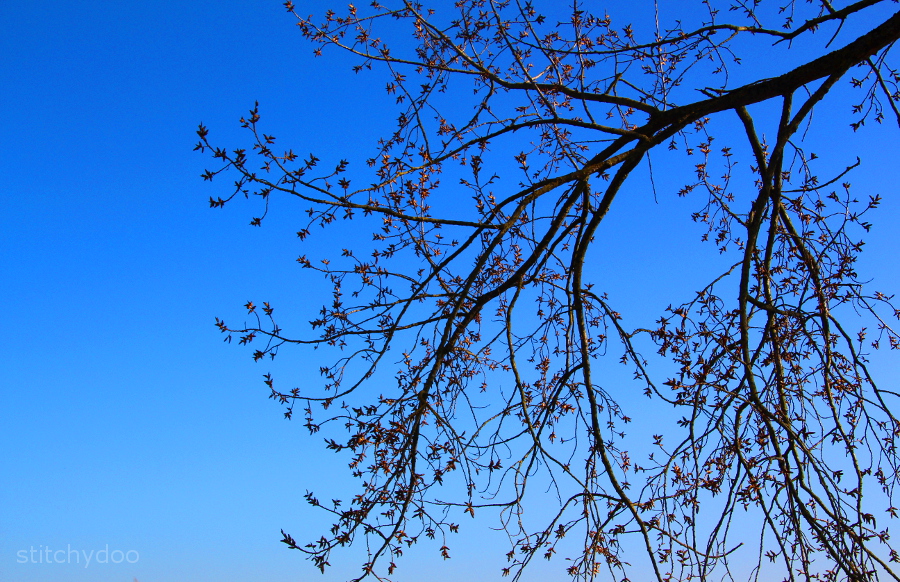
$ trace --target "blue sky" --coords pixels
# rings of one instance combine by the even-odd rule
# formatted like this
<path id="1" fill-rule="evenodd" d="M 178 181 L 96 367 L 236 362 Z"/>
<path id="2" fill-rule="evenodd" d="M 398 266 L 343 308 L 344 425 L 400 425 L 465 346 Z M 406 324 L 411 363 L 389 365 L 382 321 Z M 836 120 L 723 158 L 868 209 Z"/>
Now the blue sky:
<path id="1" fill-rule="evenodd" d="M 278 203 L 262 230 L 247 226 L 254 209 L 239 203 L 214 212 L 206 201 L 225 192 L 199 180 L 208 158 L 192 151 L 197 123 L 205 123 L 218 143 L 242 144 L 237 121 L 257 99 L 273 133 L 303 153 L 364 159 L 374 138 L 391 123 L 381 77 L 372 76 L 373 87 L 351 73 L 345 58 L 314 59 L 279 2 L 182 0 L 178 2 L 42 2 L 0 1 L 0 294 L 4 305 L 0 375 L 0 580 L 14 582 L 144 582 L 343 579 L 357 572 L 357 552 L 342 553 L 324 577 L 278 541 L 283 527 L 300 540 L 317 536 L 324 518 L 303 503 L 305 489 L 340 490 L 341 464 L 297 423 L 284 421 L 259 380 L 267 369 L 253 363 L 247 352 L 222 344 L 213 317 L 240 320 L 243 302 L 273 300 L 299 322 L 322 302 L 295 264 L 298 207 Z M 884 197 L 864 264 L 884 289 L 899 288 L 895 256 L 900 208 L 891 158 L 897 128 L 876 128 L 856 136 L 847 129 L 825 140 L 839 166 L 853 148 L 866 148 L 863 169 L 853 182 Z M 422 547 L 401 564 L 399 580 L 412 580 L 426 567 L 432 580 L 449 580 L 478 570 L 493 580 L 501 562 L 479 550 L 499 537 L 460 538 L 454 559 L 442 564 L 435 547 Z M 692 211 L 690 205 L 676 200 L 649 207 L 650 192 L 622 203 L 613 232 L 631 232 L 632 239 L 609 238 L 609 245 L 652 250 L 667 236 L 666 213 Z M 651 303 L 664 300 L 653 271 L 671 259 L 661 255 L 649 262 L 618 265 L 628 283 L 612 290 Z M 135 551 L 135 563 L 71 563 L 32 563 L 46 548 L 78 552 Z M 316 363 L 299 353 L 281 365 L 299 381 L 315 377 Z M 635 213 L 647 221 L 642 233 L 630 229 Z M 685 231 L 684 240 L 697 240 L 699 232 Z M 675 198 L 660 187 L 659 198 Z"/>

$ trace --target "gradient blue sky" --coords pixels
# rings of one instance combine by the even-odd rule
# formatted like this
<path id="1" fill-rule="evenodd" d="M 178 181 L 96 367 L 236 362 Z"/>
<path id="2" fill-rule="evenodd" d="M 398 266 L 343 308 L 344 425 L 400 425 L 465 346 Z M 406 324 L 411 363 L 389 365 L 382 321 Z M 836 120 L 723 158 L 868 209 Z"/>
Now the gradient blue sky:
<path id="1" fill-rule="evenodd" d="M 5 0 L 0 5 L 0 298 L 5 306 L 0 347 L 0 582 L 121 582 L 342 580 L 358 571 L 358 552 L 340 553 L 325 577 L 278 542 L 281 527 L 303 541 L 318 534 L 324 518 L 302 502 L 305 489 L 340 490 L 341 464 L 298 424 L 284 421 L 259 380 L 267 369 L 253 363 L 247 352 L 222 344 L 212 318 L 240 320 L 243 302 L 271 300 L 300 321 L 322 302 L 297 267 L 296 206 L 279 204 L 262 230 L 246 226 L 255 209 L 239 203 L 213 212 L 206 200 L 225 191 L 199 180 L 208 158 L 192 152 L 197 123 L 204 122 L 217 143 L 242 144 L 236 121 L 258 99 L 271 131 L 300 152 L 315 151 L 318 156 L 366 158 L 378 130 L 391 126 L 380 77 L 372 76 L 374 87 L 350 73 L 345 58 L 314 59 L 279 1 L 48 2 Z M 846 130 L 830 138 L 837 165 L 848 150 L 865 148 L 864 168 L 854 179 L 862 192 L 880 192 L 885 198 L 864 264 L 884 289 L 898 289 L 896 254 L 900 200 L 896 195 L 896 128 L 876 128 L 856 136 Z M 433 546 L 424 546 L 401 563 L 400 580 L 418 580 L 426 567 L 429 580 L 493 580 L 502 562 L 483 548 L 501 539 L 478 535 L 457 541 L 454 559 L 443 564 Z M 632 238 L 609 237 L 609 246 L 653 248 L 671 235 L 663 221 L 673 208 L 686 219 L 692 205 L 670 201 L 649 209 L 648 193 L 623 204 L 617 233 L 631 232 Z M 33 563 L 20 563 L 20 550 L 94 552 L 106 549 L 140 553 L 135 564 Z M 628 284 L 612 290 L 646 300 L 663 295 L 652 270 L 673 258 L 660 254 L 650 261 L 616 265 Z M 316 363 L 298 354 L 284 366 L 295 366 L 296 382 L 315 378 Z M 646 217 L 642 232 L 628 227 L 635 212 Z M 697 240 L 700 231 L 685 231 L 685 240 Z"/>

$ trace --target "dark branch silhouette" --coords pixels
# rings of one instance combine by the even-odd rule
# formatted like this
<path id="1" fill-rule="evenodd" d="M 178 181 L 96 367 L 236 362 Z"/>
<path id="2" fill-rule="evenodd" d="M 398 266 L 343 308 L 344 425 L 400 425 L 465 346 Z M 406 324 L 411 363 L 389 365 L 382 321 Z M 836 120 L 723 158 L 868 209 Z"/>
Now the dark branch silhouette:
<path id="1" fill-rule="evenodd" d="M 319 231 L 321 260 L 300 256 L 300 266 L 325 275 L 334 289 L 305 336 L 289 334 L 275 323 L 272 305 L 245 305 L 255 324 L 235 327 L 216 319 L 220 331 L 254 347 L 253 359 L 273 358 L 291 344 L 335 348 L 336 361 L 321 364 L 321 385 L 283 390 L 266 374 L 270 395 L 347 459 L 359 492 L 350 502 L 305 499 L 333 516 L 335 525 L 315 542 L 305 543 L 283 532 L 284 542 L 325 570 L 335 549 L 362 541 L 369 550 L 360 578 L 389 579 L 406 547 L 431 538 L 446 559 L 461 515 L 491 513 L 510 537 L 505 574 L 517 578 L 536 557 L 557 561 L 572 579 L 621 579 L 652 574 L 659 580 L 768 579 L 772 572 L 786 580 L 899 580 L 886 522 L 896 517 L 898 393 L 880 386 L 867 367 L 871 350 L 900 347 L 891 297 L 873 289 L 854 269 L 878 194 L 857 201 L 845 179 L 866 152 L 847 152 L 847 168 L 819 168 L 806 135 L 812 124 L 862 128 L 867 120 L 900 122 L 898 76 L 887 55 L 900 36 L 900 14 L 889 1 L 867 0 L 839 6 L 827 0 L 786 4 L 701 2 L 679 20 L 642 30 L 616 23 L 592 3 L 545 6 L 519 0 L 459 0 L 456 6 L 374 2 L 369 7 L 306 17 L 289 1 L 285 5 L 318 55 L 330 47 L 354 54 L 367 83 L 381 71 L 399 110 L 397 125 L 360 169 L 341 159 L 333 171 L 321 171 L 319 158 L 275 151 L 276 138 L 263 132 L 258 105 L 240 122 L 253 138 L 250 150 L 215 147 L 201 125 L 197 147 L 220 164 L 202 177 L 237 176 L 231 195 L 209 199 L 214 208 L 241 196 L 259 198 L 264 211 L 250 223 L 261 225 L 273 196 L 290 196 L 305 203 L 299 237 L 351 218 L 373 236 L 369 249 Z M 591 263 L 605 218 L 640 164 L 654 151 L 680 150 L 697 178 L 678 192 L 700 204 L 692 219 L 708 228 L 704 238 L 729 262 L 690 297 L 674 297 L 664 313 L 622 316 L 602 284 L 617 273 L 597 273 Z M 598 365 L 616 359 L 633 370 L 633 383 L 608 385 Z M 813 109 L 825 99 L 845 100 L 850 117 L 812 120 Z M 625 433 L 631 421 L 658 427 L 649 443 Z M 781 72 L 801 47 L 810 60 Z M 741 150 L 753 175 L 733 173 Z M 742 59 L 754 62 L 755 82 L 734 81 L 748 75 Z M 744 133 L 721 129 L 736 121 Z M 664 228 L 680 229 L 675 216 Z"/>

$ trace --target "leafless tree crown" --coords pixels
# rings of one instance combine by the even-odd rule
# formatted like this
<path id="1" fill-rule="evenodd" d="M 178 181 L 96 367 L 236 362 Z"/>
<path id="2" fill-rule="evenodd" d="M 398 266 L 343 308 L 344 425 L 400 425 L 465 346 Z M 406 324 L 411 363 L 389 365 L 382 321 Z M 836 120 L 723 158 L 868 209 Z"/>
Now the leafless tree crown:
<path id="1" fill-rule="evenodd" d="M 312 543 L 283 538 L 325 572 L 336 548 L 360 542 L 369 550 L 360 576 L 389 580 L 406 548 L 428 538 L 448 558 L 461 516 L 493 515 L 509 537 L 507 574 L 517 579 L 533 560 L 546 558 L 575 580 L 656 576 L 657 580 L 765 579 L 773 573 L 786 580 L 899 580 L 888 532 L 898 475 L 896 393 L 876 383 L 867 366 L 873 350 L 900 346 L 890 297 L 870 288 L 855 266 L 878 194 L 855 197 L 846 176 L 866 152 L 847 152 L 841 169 L 817 167 L 811 135 L 818 126 L 861 129 L 866 122 L 900 123 L 898 76 L 887 56 L 900 34 L 896 2 L 864 0 L 848 4 L 826 0 L 680 3 L 681 20 L 644 17 L 634 28 L 607 15 L 601 2 L 546 3 L 517 0 L 462 0 L 435 3 L 375 2 L 307 17 L 300 5 L 284 4 L 317 55 L 340 49 L 354 55 L 362 84 L 381 79 L 398 109 L 395 130 L 380 139 L 367 160 L 327 162 L 280 149 L 261 123 L 258 105 L 242 121 L 253 146 L 232 150 L 212 145 L 202 124 L 197 149 L 211 153 L 217 165 L 203 176 L 236 175 L 234 190 L 209 200 L 217 208 L 237 197 L 256 197 L 262 210 L 252 223 L 260 226 L 274 197 L 293 196 L 303 205 L 298 237 L 320 242 L 297 262 L 325 276 L 334 289 L 304 335 L 294 336 L 276 325 L 271 304 L 246 303 L 250 326 L 216 325 L 264 360 L 290 345 L 331 346 L 340 355 L 320 367 L 322 382 L 291 389 L 265 377 L 272 396 L 347 459 L 359 492 L 350 500 L 305 499 L 333 516 L 333 527 Z M 659 196 L 690 196 L 714 257 L 727 257 L 728 267 L 658 314 L 621 315 L 595 269 L 591 266 L 592 245 L 617 197 L 652 151 L 678 158 L 692 170 L 693 182 Z M 607 384 L 598 369 L 605 358 L 618 359 L 634 373 L 632 382 Z M 350 220 L 372 240 L 347 248 L 329 227 Z M 627 432 L 652 408 L 657 435 L 639 442 Z M 815 106 L 835 98 L 848 116 L 812 116 Z M 713 136 L 727 122 L 743 129 Z"/>

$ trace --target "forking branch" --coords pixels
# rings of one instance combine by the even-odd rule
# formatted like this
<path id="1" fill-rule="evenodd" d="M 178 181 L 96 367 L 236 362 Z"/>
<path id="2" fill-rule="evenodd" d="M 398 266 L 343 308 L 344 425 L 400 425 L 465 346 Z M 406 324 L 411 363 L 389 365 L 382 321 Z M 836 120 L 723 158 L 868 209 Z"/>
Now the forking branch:
<path id="1" fill-rule="evenodd" d="M 887 56 L 900 34 L 900 14 L 885 14 L 886 1 L 866 0 L 838 7 L 827 0 L 774 8 L 762 2 L 725 12 L 704 1 L 696 28 L 625 28 L 577 3 L 547 18 L 532 2 L 460 0 L 453 9 L 408 2 L 326 13 L 318 22 L 285 3 L 318 55 L 328 46 L 357 56 L 356 71 L 383 70 L 400 115 L 361 170 L 341 159 L 333 171 L 319 171 L 320 159 L 275 150 L 276 138 L 263 132 L 258 105 L 240 122 L 252 135 L 252 153 L 213 146 L 201 125 L 197 150 L 210 152 L 220 165 L 205 180 L 229 171 L 238 177 L 231 195 L 209 200 L 217 208 L 239 195 L 259 197 L 265 210 L 251 224 L 262 224 L 273 196 L 291 196 L 309 206 L 298 237 L 311 238 L 312 228 L 352 219 L 372 228 L 372 249 L 350 248 L 324 230 L 319 250 L 336 251 L 321 262 L 300 256 L 300 266 L 325 274 L 333 290 L 304 337 L 289 335 L 275 323 L 272 306 L 245 305 L 256 325 L 233 327 L 217 319 L 220 331 L 254 347 L 254 359 L 273 358 L 291 343 L 340 349 L 335 363 L 321 366 L 322 387 L 281 390 L 267 373 L 269 391 L 292 418 L 298 403 L 310 433 L 324 432 L 328 449 L 346 453 L 360 492 L 349 503 L 305 498 L 335 518 L 329 533 L 306 545 L 283 531 L 283 541 L 325 571 L 335 548 L 361 542 L 369 549 L 360 578 L 390 578 L 406 548 L 432 538 L 447 559 L 459 515 L 493 512 L 510 539 L 506 573 L 518 579 L 535 558 L 560 559 L 569 577 L 587 580 L 651 575 L 658 580 L 757 579 L 770 561 L 787 580 L 900 580 L 891 563 L 898 558 L 882 522 L 895 516 L 893 497 L 898 475 L 896 393 L 880 389 L 868 367 L 868 349 L 900 348 L 890 296 L 871 290 L 854 268 L 878 195 L 857 202 L 839 171 L 819 179 L 803 132 L 815 108 L 847 81 L 863 94 L 850 119 L 816 120 L 861 128 L 869 115 L 877 121 L 897 111 L 899 77 Z M 688 300 L 676 297 L 654 323 L 630 328 L 596 282 L 590 259 L 608 213 L 649 154 L 681 145 L 697 178 L 678 193 L 704 198 L 692 219 L 709 227 L 704 238 L 735 259 Z M 634 384 L 667 415 L 650 443 L 636 443 L 623 429 L 642 408 L 629 393 L 607 388 L 598 367 L 613 351 L 634 370 Z M 815 56 L 786 72 L 765 71 L 757 81 L 732 86 L 744 50 L 775 66 L 801 44 Z M 714 151 L 712 128 L 725 116 L 744 129 Z M 734 150 L 747 150 L 753 182 L 732 174 Z M 559 505 L 548 513 L 533 508 L 550 491 Z M 878 16 L 882 20 L 852 39 L 842 38 Z M 778 109 L 775 121 L 750 111 L 761 106 Z M 726 169 L 721 182 L 710 177 L 715 162 Z M 771 144 L 759 135 L 760 122 L 776 137 Z M 497 178 L 518 171 L 517 187 Z M 440 182 L 441 175 L 460 176 L 458 186 Z M 848 78 L 856 66 L 868 71 L 862 79 Z M 641 346 L 655 345 L 656 355 L 641 354 Z"/>

